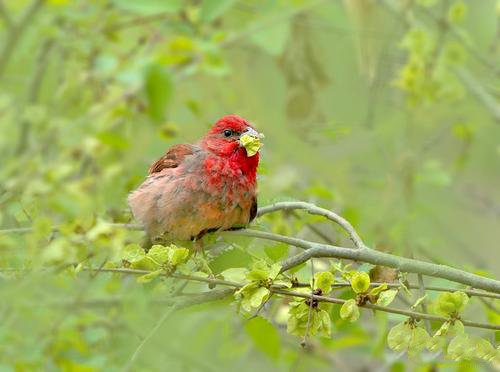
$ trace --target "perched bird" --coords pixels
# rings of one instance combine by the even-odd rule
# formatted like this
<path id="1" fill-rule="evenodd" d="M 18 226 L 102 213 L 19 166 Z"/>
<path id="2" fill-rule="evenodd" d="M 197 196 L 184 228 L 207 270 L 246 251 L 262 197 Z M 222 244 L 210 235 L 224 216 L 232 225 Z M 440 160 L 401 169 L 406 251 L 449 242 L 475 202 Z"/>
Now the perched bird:
<path id="1" fill-rule="evenodd" d="M 128 201 L 134 216 L 144 227 L 150 239 L 154 240 L 159 237 L 170 240 L 196 240 L 211 231 L 245 227 L 255 218 L 257 210 L 256 187 L 256 172 L 259 161 L 260 140 L 263 136 L 246 120 L 236 115 L 227 115 L 218 120 L 203 138 L 196 145 L 186 144 L 173 145 L 161 158 L 151 165 L 148 177 L 138 188 L 129 195 Z"/>

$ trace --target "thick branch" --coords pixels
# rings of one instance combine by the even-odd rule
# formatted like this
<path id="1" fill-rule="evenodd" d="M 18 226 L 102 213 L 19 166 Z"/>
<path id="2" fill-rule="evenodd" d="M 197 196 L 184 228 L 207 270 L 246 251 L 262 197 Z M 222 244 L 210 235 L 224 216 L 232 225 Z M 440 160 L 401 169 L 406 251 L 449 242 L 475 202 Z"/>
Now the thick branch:
<path id="1" fill-rule="evenodd" d="M 301 248 L 307 251 L 283 261 L 282 266 L 285 271 L 314 257 L 336 258 L 347 259 L 395 268 L 404 272 L 420 274 L 445 279 L 475 288 L 500 294 L 500 281 L 480 276 L 445 265 L 436 264 L 398 256 L 374 250 L 365 246 L 347 221 L 330 211 L 325 210 L 308 203 L 296 202 L 279 203 L 263 208 L 259 211 L 259 216 L 276 210 L 297 209 L 306 209 L 325 216 L 340 224 L 345 228 L 358 243 L 360 248 L 354 249 L 312 242 L 301 239 L 260 231 L 246 229 L 222 232 L 227 235 L 239 235 L 280 242 Z M 20 228 L 18 229 L 0 230 L 0 234 L 5 233 L 22 233 L 31 231 L 31 228 Z M 142 228 L 134 224 L 110 224 L 114 226 L 134 230 Z"/>
<path id="2" fill-rule="evenodd" d="M 364 262 L 398 269 L 404 272 L 420 274 L 441 278 L 470 286 L 474 288 L 481 289 L 500 294 L 500 282 L 496 280 L 469 273 L 449 266 L 430 263 L 389 254 L 364 247 L 360 249 L 353 250 L 353 249 L 311 242 L 304 240 L 256 230 L 245 229 L 225 233 L 281 242 L 301 248 L 305 249 L 306 251 L 282 262 L 282 271 L 285 271 L 300 264 L 305 262 L 314 257 L 325 257 L 338 258 Z"/>

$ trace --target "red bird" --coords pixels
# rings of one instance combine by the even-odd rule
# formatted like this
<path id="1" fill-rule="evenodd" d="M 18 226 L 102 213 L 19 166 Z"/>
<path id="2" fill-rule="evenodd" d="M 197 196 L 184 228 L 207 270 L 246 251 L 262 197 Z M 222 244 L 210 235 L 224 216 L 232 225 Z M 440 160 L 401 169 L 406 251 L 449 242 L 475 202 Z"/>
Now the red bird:
<path id="1" fill-rule="evenodd" d="M 174 145 L 157 161 L 149 169 L 149 176 L 138 188 L 129 195 L 128 201 L 134 216 L 144 227 L 151 240 L 160 237 L 172 240 L 189 240 L 198 239 L 208 231 L 221 230 L 247 226 L 255 217 L 257 211 L 256 188 L 256 172 L 259 160 L 259 139 L 263 137 L 248 121 L 236 115 L 227 115 L 217 121 L 209 131 L 196 145 L 186 144 Z"/>

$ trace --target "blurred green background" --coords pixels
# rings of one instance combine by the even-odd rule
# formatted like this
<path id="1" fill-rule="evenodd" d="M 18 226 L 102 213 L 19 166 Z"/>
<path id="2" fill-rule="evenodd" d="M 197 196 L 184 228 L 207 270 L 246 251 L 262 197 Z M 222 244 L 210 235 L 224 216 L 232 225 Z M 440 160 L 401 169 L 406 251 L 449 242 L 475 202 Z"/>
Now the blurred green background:
<path id="1" fill-rule="evenodd" d="M 0 0 L 0 226 L 5 229 L 33 226 L 34 230 L 26 235 L 0 233 L 0 371 L 63 370 L 121 370 L 141 340 L 165 311 L 156 299 L 165 297 L 173 287 L 168 282 L 147 286 L 107 274 L 93 276 L 66 271 L 64 264 L 79 262 L 99 264 L 118 257 L 125 243 L 141 241 L 142 234 L 110 229 L 102 221 L 130 222 L 125 196 L 145 178 L 147 167 L 173 143 L 196 141 L 221 116 L 236 112 L 266 134 L 258 180 L 260 205 L 291 199 L 309 201 L 336 211 L 351 221 L 371 247 L 499 277 L 500 203 L 500 44 L 500 3 L 493 1 L 418 0 L 414 1 L 194 0 Z M 280 327 L 252 332 L 228 301 L 185 309 L 170 318 L 147 344 L 134 366 L 138 370 L 297 370 L 402 370 L 415 363 L 424 368 L 430 360 L 408 362 L 384 347 L 388 316 L 366 314 L 365 321 L 350 325 L 336 318 L 333 339 L 318 341 L 314 350 L 301 350 L 298 339 L 289 335 Z M 262 226 L 302 237 L 312 233 L 294 220 L 278 217 Z M 216 263 L 225 267 L 245 265 L 250 257 L 241 250 L 233 250 Z M 437 359 L 445 369 L 463 368 L 473 370 L 487 368 L 473 363 L 455 364 Z M 320 223 L 320 229 L 348 245 L 335 229 Z M 58 236 L 49 233 L 53 225 L 62 226 Z M 55 272 L 36 270 L 54 264 Z M 252 241 L 254 253 L 263 249 Z M 485 316 L 470 313 L 476 321 Z"/>

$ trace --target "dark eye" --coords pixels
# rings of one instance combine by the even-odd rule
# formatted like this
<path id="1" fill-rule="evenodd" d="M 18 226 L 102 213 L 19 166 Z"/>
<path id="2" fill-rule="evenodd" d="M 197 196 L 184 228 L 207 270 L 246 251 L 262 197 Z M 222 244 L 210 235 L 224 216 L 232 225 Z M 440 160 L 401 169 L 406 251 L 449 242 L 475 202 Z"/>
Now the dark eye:
<path id="1" fill-rule="evenodd" d="M 229 136 L 233 135 L 233 131 L 229 129 L 225 129 L 223 133 L 225 137 L 231 137 Z"/>

